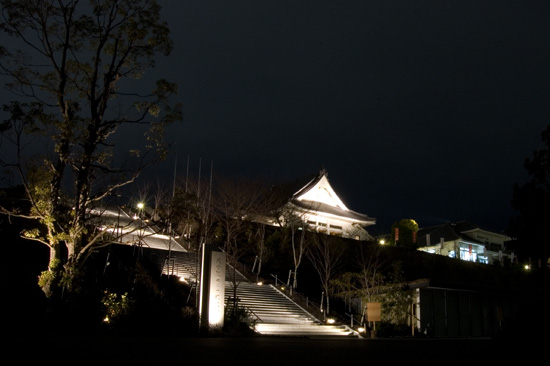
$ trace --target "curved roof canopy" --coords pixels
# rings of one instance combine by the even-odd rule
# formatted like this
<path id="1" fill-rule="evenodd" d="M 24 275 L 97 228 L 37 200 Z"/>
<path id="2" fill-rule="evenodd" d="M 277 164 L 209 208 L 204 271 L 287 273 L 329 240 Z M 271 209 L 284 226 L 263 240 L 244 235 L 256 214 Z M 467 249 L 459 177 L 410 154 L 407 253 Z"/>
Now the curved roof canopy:
<path id="1" fill-rule="evenodd" d="M 323 169 L 319 174 L 291 196 L 290 204 L 300 209 L 308 211 L 313 211 L 324 216 L 335 218 L 357 224 L 361 226 L 366 226 L 375 224 L 375 219 L 363 214 L 350 210 L 342 201 L 335 192 L 328 180 L 328 173 Z"/>

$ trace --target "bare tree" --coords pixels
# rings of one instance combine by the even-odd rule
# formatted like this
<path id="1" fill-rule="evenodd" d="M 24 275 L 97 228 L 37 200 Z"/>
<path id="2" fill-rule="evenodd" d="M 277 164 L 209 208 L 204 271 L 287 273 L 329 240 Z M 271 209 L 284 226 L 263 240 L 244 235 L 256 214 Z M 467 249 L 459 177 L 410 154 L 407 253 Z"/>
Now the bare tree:
<path id="1" fill-rule="evenodd" d="M 308 232 L 308 226 L 304 219 L 304 215 L 297 211 L 291 209 L 285 208 L 282 213 L 281 227 L 282 226 L 288 229 L 290 238 L 289 239 L 291 245 L 293 262 L 294 267 L 292 272 L 293 276 L 293 281 L 291 290 L 298 288 L 298 270 L 301 265 L 309 243 L 308 236 L 312 234 Z"/>
<path id="2" fill-rule="evenodd" d="M 325 310 L 326 308 L 325 314 L 329 316 L 330 310 L 330 302 L 331 282 L 341 263 L 345 250 L 343 243 L 341 238 L 318 233 L 312 237 L 314 238 L 306 253 L 306 254 L 319 276 L 323 292 L 321 302 L 326 301 Z"/>
<path id="3" fill-rule="evenodd" d="M 253 221 L 257 214 L 262 197 L 265 191 L 264 186 L 261 181 L 244 178 L 220 178 L 216 179 L 216 186 L 214 204 L 218 221 L 223 229 L 223 249 L 227 256 L 227 260 L 232 269 L 232 275 L 231 279 L 233 291 L 233 298 L 236 303 L 237 299 L 237 288 L 241 281 L 240 277 L 237 274 L 237 268 L 240 260 L 247 251 L 248 237 L 246 234 L 247 230 L 254 226 Z"/>
<path id="4" fill-rule="evenodd" d="M 384 306 L 383 321 L 399 324 L 405 323 L 410 315 L 410 307 L 413 301 L 410 291 L 406 291 L 403 286 L 404 281 L 400 262 L 390 261 L 388 257 L 382 255 L 382 248 L 379 244 L 370 244 L 356 246 L 353 255 L 358 271 L 344 273 L 330 283 L 336 296 L 347 299 L 361 299 L 363 304 L 371 302 L 382 302 Z M 362 315 L 363 319 L 365 315 L 365 305 L 363 305 Z"/>
<path id="5" fill-rule="evenodd" d="M 331 281 L 331 287 L 336 296 L 345 299 L 352 299 L 356 298 L 366 302 L 371 302 L 378 294 L 385 281 L 385 276 L 383 273 L 387 268 L 387 264 L 380 256 L 380 246 L 360 245 L 355 247 L 352 256 L 359 271 L 346 272 Z"/>
<path id="6" fill-rule="evenodd" d="M 262 222 L 258 224 L 256 232 L 256 240 L 255 251 L 256 255 L 255 264 L 257 263 L 257 269 L 255 269 L 256 273 L 256 282 L 259 278 L 262 270 L 262 264 L 265 260 L 267 251 L 266 248 L 266 224 Z"/>
<path id="7" fill-rule="evenodd" d="M 212 200 L 212 185 L 211 178 L 208 180 L 192 177 L 187 177 L 183 180 L 178 180 L 171 203 L 167 211 L 169 219 L 173 224 L 173 227 L 188 245 L 188 249 L 198 251 L 201 245 L 207 242 L 212 242 L 215 235 L 213 228 L 214 224 Z"/>

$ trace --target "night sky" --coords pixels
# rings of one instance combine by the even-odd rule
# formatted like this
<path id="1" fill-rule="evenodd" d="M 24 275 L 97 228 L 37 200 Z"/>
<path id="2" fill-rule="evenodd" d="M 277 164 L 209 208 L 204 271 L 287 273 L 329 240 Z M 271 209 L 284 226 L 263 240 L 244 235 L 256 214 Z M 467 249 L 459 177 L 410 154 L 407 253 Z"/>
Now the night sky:
<path id="1" fill-rule="evenodd" d="M 469 220 L 492 230 L 503 231 L 511 214 L 512 186 L 528 179 L 522 164 L 541 145 L 540 134 L 550 122 L 550 2 L 543 0 L 436 0 L 281 1 L 281 0 L 160 1 L 171 30 L 175 48 L 169 58 L 163 58 L 145 78 L 164 77 L 180 85 L 179 99 L 184 109 L 184 121 L 170 129 L 169 140 L 175 144 L 179 174 L 185 174 L 189 157 L 190 169 L 197 172 L 200 158 L 203 174 L 208 174 L 212 162 L 216 174 L 267 177 L 276 180 L 292 180 L 327 168 L 330 182 L 349 208 L 378 219 L 372 234 L 388 233 L 393 222 L 405 217 L 415 219 L 421 227 L 454 220 Z M 172 180 L 175 158 L 173 153 L 167 161 L 153 171 Z"/>
<path id="2" fill-rule="evenodd" d="M 169 78 L 179 84 L 181 101 L 184 106 L 184 121 L 170 133 L 177 145 L 178 171 L 186 171 L 188 157 L 191 169 L 197 170 L 200 158 L 204 174 L 212 163 L 217 173 L 292 179 L 327 169 L 330 181 L 348 207 L 378 219 L 374 233 L 388 232 L 392 223 L 402 218 L 415 218 L 421 227 L 454 220 L 468 220 L 496 231 L 504 230 L 512 211 L 510 204 L 513 184 L 527 180 L 522 162 L 541 146 L 540 134 L 550 122 L 550 7 L 549 1 L 431 1 L 393 0 L 323 1 L 163 1 L 163 11 L 173 31 L 174 51 L 169 59 L 160 62 L 158 72 L 170 70 Z M 174 157 L 165 163 L 167 171 L 173 171 Z"/>

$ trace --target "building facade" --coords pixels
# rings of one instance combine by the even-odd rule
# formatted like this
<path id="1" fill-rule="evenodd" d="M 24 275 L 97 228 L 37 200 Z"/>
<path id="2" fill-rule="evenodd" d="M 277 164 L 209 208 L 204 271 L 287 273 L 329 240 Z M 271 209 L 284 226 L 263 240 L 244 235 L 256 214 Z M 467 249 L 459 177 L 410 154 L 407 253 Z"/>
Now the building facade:
<path id="1" fill-rule="evenodd" d="M 506 245 L 512 238 L 505 235 L 487 230 L 467 221 L 458 221 L 420 229 L 417 234 L 419 248 L 417 250 L 456 258 L 457 257 L 462 260 L 489 264 L 502 263 L 505 259 L 510 257 Z"/>

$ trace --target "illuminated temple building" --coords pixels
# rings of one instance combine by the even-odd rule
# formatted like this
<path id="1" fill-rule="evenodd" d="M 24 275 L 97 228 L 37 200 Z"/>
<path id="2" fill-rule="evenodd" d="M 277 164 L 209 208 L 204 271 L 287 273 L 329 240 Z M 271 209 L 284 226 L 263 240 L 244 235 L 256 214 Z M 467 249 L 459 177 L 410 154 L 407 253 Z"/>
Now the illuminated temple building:
<path id="1" fill-rule="evenodd" d="M 325 233 L 331 235 L 360 240 L 370 240 L 372 238 L 364 228 L 375 224 L 375 219 L 361 213 L 350 210 L 342 201 L 338 196 L 330 184 L 328 178 L 328 174 L 324 169 L 320 173 L 304 185 L 293 185 L 294 189 L 299 188 L 296 190 L 290 189 L 291 195 L 284 205 L 279 223 L 284 225 L 288 218 L 285 214 L 290 212 L 294 217 L 298 217 L 301 221 L 306 223 L 310 230 Z"/>

